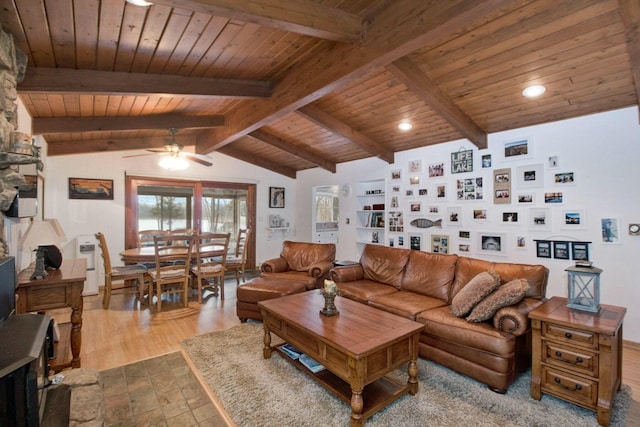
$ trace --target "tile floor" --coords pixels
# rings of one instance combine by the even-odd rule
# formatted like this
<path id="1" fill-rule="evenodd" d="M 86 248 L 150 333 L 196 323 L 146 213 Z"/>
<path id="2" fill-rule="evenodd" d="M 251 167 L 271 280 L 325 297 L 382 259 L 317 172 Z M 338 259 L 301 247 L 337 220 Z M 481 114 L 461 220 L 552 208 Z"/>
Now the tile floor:
<path id="1" fill-rule="evenodd" d="M 104 384 L 105 404 L 105 426 L 139 427 L 144 426 L 168 426 L 172 427 L 191 426 L 223 426 L 224 423 L 217 413 L 211 401 L 180 352 L 176 352 L 101 372 Z"/>

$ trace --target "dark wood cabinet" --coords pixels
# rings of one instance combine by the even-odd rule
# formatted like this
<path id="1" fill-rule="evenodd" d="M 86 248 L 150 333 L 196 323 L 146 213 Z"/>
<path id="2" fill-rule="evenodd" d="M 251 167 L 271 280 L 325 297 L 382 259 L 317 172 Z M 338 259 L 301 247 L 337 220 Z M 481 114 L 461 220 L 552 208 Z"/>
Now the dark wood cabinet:
<path id="1" fill-rule="evenodd" d="M 81 364 L 80 355 L 83 302 L 82 294 L 86 277 L 86 259 L 65 259 L 58 270 L 48 270 L 48 277 L 40 279 L 30 279 L 34 268 L 27 268 L 18 274 L 18 285 L 16 292 L 18 296 L 16 308 L 16 313 L 38 312 L 43 313 L 49 310 L 67 307 L 71 308 L 70 322 L 59 324 L 59 342 L 54 344 L 56 354 L 55 358 L 49 361 L 50 369 L 56 372 L 69 367 L 79 368 Z"/>

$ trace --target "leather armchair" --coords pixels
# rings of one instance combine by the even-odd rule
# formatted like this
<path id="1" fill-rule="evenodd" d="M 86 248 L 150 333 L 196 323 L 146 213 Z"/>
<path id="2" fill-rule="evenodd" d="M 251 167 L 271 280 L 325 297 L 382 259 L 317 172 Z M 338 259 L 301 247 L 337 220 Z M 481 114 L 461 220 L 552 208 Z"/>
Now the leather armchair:
<path id="1" fill-rule="evenodd" d="M 309 290 L 321 287 L 330 270 L 333 266 L 335 259 L 335 244 L 325 244 L 285 241 L 280 256 L 263 262 L 261 266 L 262 277 L 267 278 L 278 278 L 304 280 Z"/>

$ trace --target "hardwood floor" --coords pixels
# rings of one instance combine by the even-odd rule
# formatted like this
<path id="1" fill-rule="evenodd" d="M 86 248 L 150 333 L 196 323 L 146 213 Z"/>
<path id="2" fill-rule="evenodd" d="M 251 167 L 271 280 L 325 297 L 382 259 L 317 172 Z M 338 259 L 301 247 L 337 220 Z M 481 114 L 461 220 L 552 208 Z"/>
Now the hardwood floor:
<path id="1" fill-rule="evenodd" d="M 134 294 L 130 292 L 112 295 L 110 309 L 102 310 L 101 296 L 89 296 L 84 298 L 81 357 L 83 367 L 90 367 L 104 370 L 167 353 L 180 350 L 180 342 L 190 336 L 229 328 L 240 323 L 235 313 L 235 293 L 236 283 L 234 278 L 228 278 L 225 287 L 225 300 L 221 301 L 219 297 L 205 294 L 201 307 L 194 298 L 185 309 L 179 300 L 163 302 L 162 311 L 157 314 L 153 308 L 139 307 Z M 632 387 L 634 399 L 627 421 L 627 426 L 640 425 L 640 349 L 640 343 L 626 343 L 623 352 L 623 383 Z M 53 315 L 60 321 L 67 321 L 65 317 L 66 313 L 58 311 Z"/>

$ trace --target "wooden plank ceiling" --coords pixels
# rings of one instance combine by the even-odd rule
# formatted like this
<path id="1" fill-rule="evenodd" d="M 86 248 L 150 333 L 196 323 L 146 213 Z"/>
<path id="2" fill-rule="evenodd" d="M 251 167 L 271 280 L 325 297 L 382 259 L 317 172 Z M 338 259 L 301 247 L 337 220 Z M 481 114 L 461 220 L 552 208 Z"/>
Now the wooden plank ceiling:
<path id="1" fill-rule="evenodd" d="M 391 163 L 395 152 L 465 138 L 480 148 L 485 147 L 488 133 L 637 105 L 640 92 L 640 2 L 636 0 L 476 0 L 157 0 L 149 7 L 134 6 L 122 0 L 0 0 L 0 22 L 28 58 L 27 73 L 17 90 L 33 118 L 34 133 L 44 135 L 51 155 L 162 147 L 171 127 L 179 128 L 178 141 L 205 155 L 217 151 L 290 177 L 304 169 L 319 167 L 334 172 L 338 163 L 374 156 Z M 548 92 L 534 100 L 524 98 L 520 91 L 530 83 L 545 84 Z M 412 131 L 400 132 L 396 125 L 406 119 L 414 124 Z"/>

